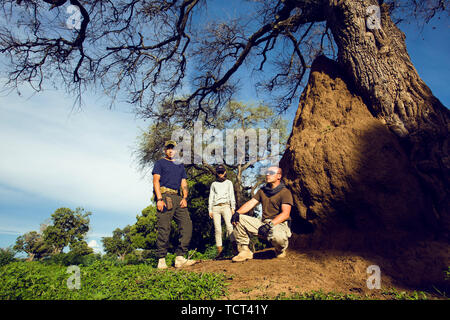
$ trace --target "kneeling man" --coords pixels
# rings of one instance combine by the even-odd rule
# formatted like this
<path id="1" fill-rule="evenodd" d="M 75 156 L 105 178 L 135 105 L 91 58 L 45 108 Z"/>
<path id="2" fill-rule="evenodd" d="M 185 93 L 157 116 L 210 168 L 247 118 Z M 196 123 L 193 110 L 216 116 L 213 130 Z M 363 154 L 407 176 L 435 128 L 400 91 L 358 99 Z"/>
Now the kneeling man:
<path id="1" fill-rule="evenodd" d="M 259 190 L 252 199 L 248 201 L 238 209 L 232 217 L 231 222 L 235 226 L 234 231 L 235 238 L 238 245 L 239 254 L 232 258 L 232 262 L 239 262 L 254 258 L 248 246 L 250 241 L 249 235 L 256 235 L 271 242 L 275 249 L 278 258 L 286 257 L 286 251 L 291 233 L 288 223 L 290 222 L 290 213 L 293 202 L 292 194 L 281 180 L 282 176 L 282 170 L 278 167 L 270 167 L 266 173 L 266 180 L 267 184 Z M 260 203 L 262 204 L 262 219 L 244 215 Z"/>

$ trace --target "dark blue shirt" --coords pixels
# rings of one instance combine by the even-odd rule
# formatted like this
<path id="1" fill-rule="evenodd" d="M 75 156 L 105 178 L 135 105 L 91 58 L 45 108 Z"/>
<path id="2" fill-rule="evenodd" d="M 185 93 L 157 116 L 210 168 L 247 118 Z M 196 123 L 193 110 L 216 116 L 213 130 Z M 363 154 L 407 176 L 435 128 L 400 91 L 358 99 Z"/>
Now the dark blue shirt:
<path id="1" fill-rule="evenodd" d="M 180 189 L 182 179 L 187 179 L 186 172 L 183 163 L 176 163 L 173 161 L 167 160 L 163 158 L 163 159 L 158 160 L 155 164 L 151 175 L 156 174 L 160 175 L 160 186 L 178 190 Z"/>

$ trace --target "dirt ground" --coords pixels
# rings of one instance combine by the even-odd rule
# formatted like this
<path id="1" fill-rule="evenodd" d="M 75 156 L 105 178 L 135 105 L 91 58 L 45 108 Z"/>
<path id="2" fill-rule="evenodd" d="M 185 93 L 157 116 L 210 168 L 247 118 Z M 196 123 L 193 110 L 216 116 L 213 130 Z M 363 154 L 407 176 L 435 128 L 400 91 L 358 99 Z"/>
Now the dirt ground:
<path id="1" fill-rule="evenodd" d="M 393 289 L 399 292 L 405 292 L 409 293 L 421 289 L 408 287 L 396 281 L 389 274 L 383 272 L 384 269 L 392 271 L 393 264 L 380 257 L 368 258 L 352 253 L 335 251 L 331 252 L 311 251 L 300 252 L 291 250 L 285 258 L 276 258 L 272 248 L 254 253 L 254 259 L 239 263 L 234 263 L 230 260 L 209 260 L 203 261 L 184 269 L 192 271 L 222 273 L 226 275 L 229 283 L 228 289 L 229 293 L 228 299 L 256 299 L 260 298 L 273 299 L 282 292 L 288 296 L 297 293 L 301 293 L 321 290 L 326 293 L 331 292 L 349 294 L 366 295 L 374 299 L 386 299 L 390 297 L 381 293 Z M 367 286 L 367 281 L 371 274 L 367 273 L 367 268 L 372 265 L 379 265 L 381 273 L 381 290 L 374 289 L 370 290 Z M 429 292 L 432 298 L 443 298 L 435 293 Z"/>

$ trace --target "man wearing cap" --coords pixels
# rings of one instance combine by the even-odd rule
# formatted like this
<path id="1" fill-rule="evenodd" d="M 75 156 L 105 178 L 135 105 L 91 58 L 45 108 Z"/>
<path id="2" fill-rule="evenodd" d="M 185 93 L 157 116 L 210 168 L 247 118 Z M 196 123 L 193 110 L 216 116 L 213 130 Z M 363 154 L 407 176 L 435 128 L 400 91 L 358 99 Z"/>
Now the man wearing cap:
<path id="1" fill-rule="evenodd" d="M 239 254 L 232 258 L 232 262 L 239 262 L 254 258 L 248 246 L 250 241 L 249 235 L 256 235 L 271 242 L 274 247 L 277 258 L 282 258 L 286 256 L 286 250 L 288 246 L 289 238 L 292 234 L 289 226 L 291 206 L 293 205 L 293 198 L 291 193 L 281 180 L 282 176 L 282 172 L 281 168 L 275 166 L 269 168 L 266 173 L 266 180 L 267 184 L 263 187 L 248 201 L 238 209 L 232 217 L 231 222 L 235 227 L 234 234 L 238 247 Z M 244 215 L 260 203 L 262 204 L 262 219 Z"/>
<path id="2" fill-rule="evenodd" d="M 174 218 L 178 225 L 180 234 L 179 245 L 176 250 L 175 267 L 177 268 L 194 264 L 196 260 L 189 260 L 184 257 L 187 253 L 192 234 L 192 224 L 187 207 L 187 199 L 188 193 L 186 172 L 183 163 L 175 163 L 174 159 L 176 152 L 175 147 L 177 142 L 170 140 L 165 142 L 165 158 L 158 160 L 155 164 L 152 172 L 154 193 L 157 201 L 157 226 L 158 232 L 156 244 L 156 252 L 158 259 L 158 268 L 163 269 L 167 268 L 165 257 L 167 253 L 171 228 L 171 221 Z"/>

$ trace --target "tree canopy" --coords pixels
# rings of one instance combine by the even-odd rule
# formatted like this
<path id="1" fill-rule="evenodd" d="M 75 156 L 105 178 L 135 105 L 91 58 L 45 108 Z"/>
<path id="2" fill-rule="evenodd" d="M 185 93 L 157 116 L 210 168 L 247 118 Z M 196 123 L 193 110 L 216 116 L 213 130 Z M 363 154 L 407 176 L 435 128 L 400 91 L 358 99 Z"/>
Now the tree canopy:
<path id="1" fill-rule="evenodd" d="M 5 19 L 0 28 L 0 52 L 9 56 L 9 65 L 6 70 L 10 85 L 14 87 L 27 82 L 37 90 L 42 90 L 46 83 L 64 87 L 79 97 L 86 88 L 96 85 L 114 100 L 121 93 L 125 93 L 143 116 L 152 116 L 156 106 L 173 100 L 186 117 L 196 118 L 202 113 L 208 121 L 233 97 L 242 85 L 239 80 L 239 71 L 246 66 L 255 72 L 260 87 L 274 96 L 274 104 L 282 111 L 297 101 L 306 73 L 315 57 L 324 53 L 337 58 L 336 33 L 333 27 L 340 15 L 344 1 L 322 0 L 277 0 L 244 1 L 237 6 L 236 15 L 229 13 L 223 16 L 212 13 L 218 7 L 225 11 L 227 6 L 219 1 L 193 0 L 165 1 L 161 0 L 150 1 L 128 0 L 109 1 L 53 0 L 1 0 Z M 393 1 L 364 1 L 365 6 L 382 6 L 398 22 L 409 19 L 428 21 L 436 15 L 449 13 L 448 1 L 437 0 L 417 1 L 413 0 Z"/>
<path id="2" fill-rule="evenodd" d="M 23 251 L 28 254 L 28 260 L 31 261 L 35 259 L 40 259 L 49 255 L 50 255 L 51 251 L 50 246 L 46 243 L 41 235 L 35 231 L 30 231 L 21 236 L 16 239 L 16 243 L 13 249 L 19 252 Z"/>
<path id="3" fill-rule="evenodd" d="M 70 246 L 70 254 L 74 257 L 79 257 L 93 253 L 93 249 L 89 247 L 85 240 L 85 236 L 89 230 L 89 225 L 90 221 L 89 216 L 93 213 L 85 211 L 83 208 L 79 207 L 74 211 L 68 208 L 61 207 L 57 209 L 51 216 L 51 223 L 42 223 L 40 232 L 34 231 L 27 232 L 16 239 L 16 243 L 13 249 L 17 251 L 22 251 L 28 254 L 28 260 L 39 259 L 60 254 L 65 247 Z"/>
<path id="4" fill-rule="evenodd" d="M 202 121 L 194 121 L 184 118 L 184 114 L 178 114 L 177 107 L 169 103 L 160 108 L 148 130 L 140 136 L 135 156 L 141 170 L 145 173 L 163 156 L 163 147 L 166 140 L 173 139 L 178 140 L 174 136 L 178 129 L 182 144 L 188 139 L 189 154 L 191 158 L 186 161 L 182 158 L 190 178 L 198 183 L 202 175 L 216 175 L 214 164 L 221 163 L 226 165 L 229 179 L 233 182 L 236 194 L 237 204 L 241 205 L 265 179 L 260 173 L 260 169 L 278 162 L 285 148 L 288 136 L 287 129 L 287 121 L 269 107 L 261 103 L 254 104 L 231 101 L 204 127 Z M 200 161 L 192 161 L 199 152 L 201 157 Z M 186 152 L 185 147 L 181 147 L 180 153 Z M 230 144 L 226 141 L 229 137 L 233 138 Z M 215 154 L 208 159 L 212 152 Z"/>
<path id="5" fill-rule="evenodd" d="M 116 228 L 113 232 L 112 237 L 103 237 L 102 240 L 105 251 L 109 254 L 116 255 L 120 260 L 124 260 L 126 254 L 130 253 L 134 250 L 132 242 L 130 238 L 130 232 L 131 228 L 129 225 L 122 229 Z"/>
<path id="6" fill-rule="evenodd" d="M 91 212 L 84 212 L 84 208 L 78 208 L 74 211 L 68 208 L 58 208 L 51 216 L 53 224 L 46 227 L 43 233 L 44 240 L 53 248 L 54 253 L 59 253 L 69 244 L 74 247 L 80 248 L 80 245 L 76 243 L 84 240 L 85 235 L 89 230 L 89 225 Z"/>

